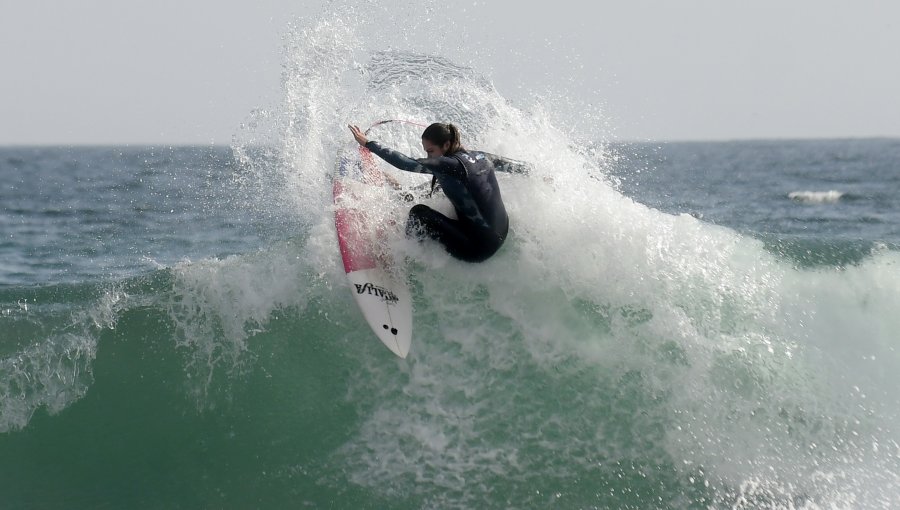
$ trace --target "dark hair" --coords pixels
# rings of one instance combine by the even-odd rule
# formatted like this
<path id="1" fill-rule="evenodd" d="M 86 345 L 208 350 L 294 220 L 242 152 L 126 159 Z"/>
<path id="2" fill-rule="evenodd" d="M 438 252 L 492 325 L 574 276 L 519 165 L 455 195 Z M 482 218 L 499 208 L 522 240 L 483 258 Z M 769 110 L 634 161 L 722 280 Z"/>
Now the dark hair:
<path id="1" fill-rule="evenodd" d="M 450 146 L 448 155 L 464 149 L 461 144 L 459 130 L 454 124 L 450 123 L 446 124 L 442 123 L 433 123 L 424 130 L 421 137 L 439 146 L 443 146 L 445 143 L 450 142 Z"/>

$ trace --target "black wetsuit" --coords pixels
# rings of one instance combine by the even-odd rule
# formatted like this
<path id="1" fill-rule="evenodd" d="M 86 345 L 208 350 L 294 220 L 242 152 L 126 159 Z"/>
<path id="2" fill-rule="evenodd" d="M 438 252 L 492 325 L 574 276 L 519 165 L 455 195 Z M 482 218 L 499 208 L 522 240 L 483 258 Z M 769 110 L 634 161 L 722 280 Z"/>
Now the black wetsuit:
<path id="1" fill-rule="evenodd" d="M 441 242 L 453 257 L 469 262 L 481 262 L 492 256 L 502 245 L 508 233 L 509 221 L 500 193 L 494 170 L 521 173 L 528 173 L 528 164 L 481 152 L 461 150 L 449 156 L 415 160 L 373 141 L 369 141 L 365 147 L 398 169 L 412 172 L 433 174 L 455 209 L 458 219 L 454 220 L 422 204 L 414 206 L 410 211 L 405 231 L 409 237 L 428 237 Z"/>

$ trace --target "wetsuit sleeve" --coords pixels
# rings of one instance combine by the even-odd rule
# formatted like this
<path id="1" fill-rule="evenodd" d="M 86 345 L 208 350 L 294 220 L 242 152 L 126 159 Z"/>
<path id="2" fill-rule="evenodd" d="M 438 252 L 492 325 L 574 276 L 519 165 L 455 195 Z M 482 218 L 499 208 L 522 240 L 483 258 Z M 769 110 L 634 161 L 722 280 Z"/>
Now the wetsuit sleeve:
<path id="1" fill-rule="evenodd" d="M 375 141 L 369 141 L 365 146 L 370 151 L 398 169 L 411 172 L 445 176 L 452 176 L 457 177 L 465 175 L 465 171 L 460 162 L 454 158 L 447 157 L 418 159 L 414 159 L 387 147 L 385 147 Z"/>
<path id="2" fill-rule="evenodd" d="M 533 169 L 533 164 L 526 162 L 512 159 L 488 153 L 484 154 L 492 163 L 496 171 L 521 174 L 529 174 Z"/>

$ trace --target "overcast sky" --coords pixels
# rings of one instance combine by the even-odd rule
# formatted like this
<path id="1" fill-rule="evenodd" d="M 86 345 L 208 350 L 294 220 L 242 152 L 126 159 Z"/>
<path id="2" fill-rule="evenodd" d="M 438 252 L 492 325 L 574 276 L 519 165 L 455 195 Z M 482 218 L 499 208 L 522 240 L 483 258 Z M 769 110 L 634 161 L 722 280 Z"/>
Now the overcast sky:
<path id="1" fill-rule="evenodd" d="M 494 82 L 500 93 L 512 100 L 549 89 L 571 96 L 572 116 L 588 104 L 601 109 L 606 119 L 599 136 L 631 140 L 664 140 L 900 136 L 900 1 L 771 0 L 589 1 L 520 2 L 488 0 L 432 3 L 429 10 L 412 1 L 391 0 L 401 21 L 389 31 L 402 31 L 402 19 L 431 17 L 439 22 L 445 40 L 459 35 L 460 43 L 451 49 L 435 48 L 434 52 L 456 59 L 468 52 L 469 63 Z M 283 40 L 291 21 L 301 24 L 322 15 L 324 2 L 311 0 L 259 0 L 237 4 L 207 0 L 115 1 L 111 0 L 49 1 L 0 1 L 0 145 L 22 144 L 227 143 L 253 109 L 279 102 Z M 384 2 L 360 0 L 362 13 Z M 443 5 L 455 5 L 452 11 L 442 12 Z"/>

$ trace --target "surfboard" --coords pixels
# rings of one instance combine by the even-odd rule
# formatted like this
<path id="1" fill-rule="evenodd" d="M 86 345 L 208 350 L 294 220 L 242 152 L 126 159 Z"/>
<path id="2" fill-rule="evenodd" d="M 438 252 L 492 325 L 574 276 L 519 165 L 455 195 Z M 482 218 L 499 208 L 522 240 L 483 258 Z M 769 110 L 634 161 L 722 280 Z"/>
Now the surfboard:
<path id="1" fill-rule="evenodd" d="M 394 261 L 377 246 L 379 225 L 373 215 L 367 213 L 365 197 L 369 197 L 385 185 L 384 176 L 375 163 L 372 154 L 363 147 L 339 150 L 333 184 L 333 197 L 335 208 L 335 221 L 338 243 L 345 271 L 353 297 L 367 323 L 381 342 L 400 358 L 406 358 L 410 348 L 412 336 L 412 303 L 410 290 L 406 279 L 390 269 Z"/>

